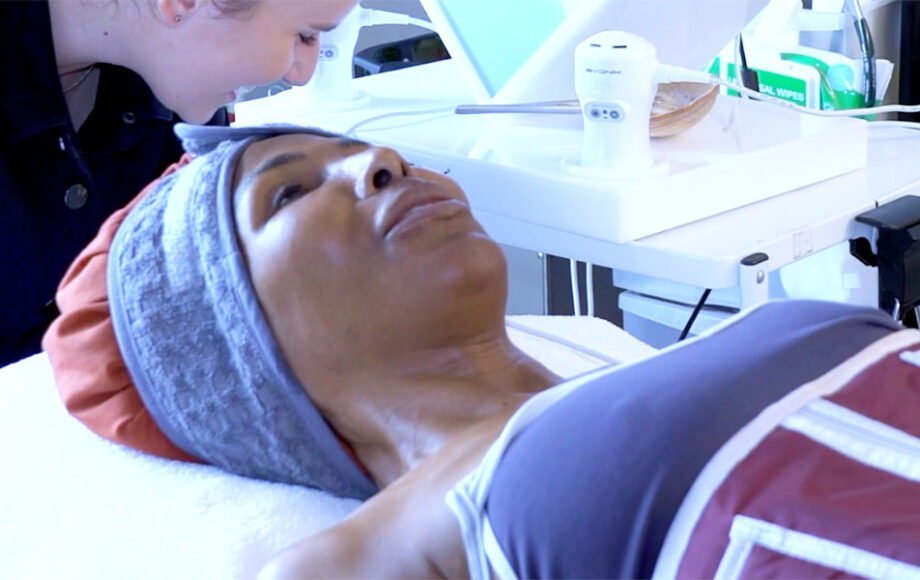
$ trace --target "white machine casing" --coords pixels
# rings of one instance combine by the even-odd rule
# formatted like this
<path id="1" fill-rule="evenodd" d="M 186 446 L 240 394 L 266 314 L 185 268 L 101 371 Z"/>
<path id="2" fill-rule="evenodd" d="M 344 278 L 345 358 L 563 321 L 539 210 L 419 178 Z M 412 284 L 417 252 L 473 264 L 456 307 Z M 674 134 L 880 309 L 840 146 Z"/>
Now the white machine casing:
<path id="1" fill-rule="evenodd" d="M 641 176 L 653 166 L 650 143 L 649 118 L 657 85 L 656 72 L 658 64 L 655 46 L 636 35 L 623 31 L 605 31 L 593 35 L 578 45 L 575 51 L 575 90 L 581 105 L 584 122 L 584 141 L 581 165 L 586 168 L 596 168 L 624 178 Z"/>
<path id="2" fill-rule="evenodd" d="M 577 45 L 575 52 L 575 71 L 574 86 L 582 109 L 584 138 L 580 165 L 566 164 L 571 173 L 585 177 L 616 179 L 632 179 L 667 173 L 668 163 L 666 158 L 656 159 L 651 152 L 649 119 L 658 84 L 679 81 L 711 83 L 709 73 L 659 63 L 655 46 L 640 36 L 626 31 L 604 31 L 593 35 Z"/>
<path id="3" fill-rule="evenodd" d="M 656 74 L 658 63 L 655 47 L 643 38 L 629 32 L 611 30 L 592 35 L 575 47 L 575 91 L 581 104 L 585 135 L 581 162 L 583 167 L 597 168 L 622 177 L 637 177 L 647 172 L 653 164 L 649 133 L 649 119 L 657 85 Z"/>

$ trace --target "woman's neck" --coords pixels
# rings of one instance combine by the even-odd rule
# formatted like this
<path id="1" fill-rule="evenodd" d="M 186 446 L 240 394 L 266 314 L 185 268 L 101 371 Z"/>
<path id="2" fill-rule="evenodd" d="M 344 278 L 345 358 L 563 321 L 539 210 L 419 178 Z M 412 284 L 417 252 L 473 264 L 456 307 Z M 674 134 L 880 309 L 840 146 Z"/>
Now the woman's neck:
<path id="1" fill-rule="evenodd" d="M 498 340 L 461 348 L 441 349 L 416 355 L 396 363 L 385 373 L 376 372 L 376 377 L 350 378 L 370 385 L 347 413 L 348 421 L 331 420 L 337 429 L 352 443 L 358 456 L 382 488 L 391 483 L 427 457 L 439 451 L 445 443 L 455 438 L 478 436 L 480 429 L 490 429 L 498 420 L 502 425 L 532 395 L 558 383 L 561 379 L 511 344 L 505 336 Z"/>
<path id="2" fill-rule="evenodd" d="M 57 69 L 73 127 L 78 131 L 94 109 L 99 77 L 98 63 L 115 64 L 132 68 L 131 57 L 135 44 L 123 42 L 127 38 L 144 38 L 140 32 L 143 22 L 141 15 L 134 12 L 138 8 L 128 3 L 96 3 L 83 0 L 50 0 L 49 8 Z"/>
<path id="3" fill-rule="evenodd" d="M 99 3 L 82 0 L 50 0 L 49 5 L 50 16 L 58 74 L 63 76 L 84 71 L 96 63 L 107 63 L 130 67 L 131 63 L 127 62 L 133 52 L 131 44 L 123 40 L 133 38 L 138 42 L 135 28 L 141 25 L 143 16 L 135 11 L 141 9 L 130 3 Z"/>

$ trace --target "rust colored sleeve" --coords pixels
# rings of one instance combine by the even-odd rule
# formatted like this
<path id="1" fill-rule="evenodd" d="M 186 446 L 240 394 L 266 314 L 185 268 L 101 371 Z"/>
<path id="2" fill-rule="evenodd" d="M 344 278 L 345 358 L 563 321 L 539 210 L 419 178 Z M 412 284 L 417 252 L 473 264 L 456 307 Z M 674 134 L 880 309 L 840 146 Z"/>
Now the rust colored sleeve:
<path id="1" fill-rule="evenodd" d="M 61 313 L 44 335 L 42 345 L 50 360 L 58 390 L 68 411 L 93 431 L 106 439 L 161 457 L 196 462 L 200 461 L 175 446 L 160 430 L 142 402 L 119 351 L 110 314 L 106 282 L 106 274 L 109 248 L 119 226 L 135 205 L 156 186 L 159 179 L 146 187 L 126 206 L 109 217 L 101 227 L 99 233 L 72 263 L 58 287 L 56 302 Z M 167 169 L 160 178 L 172 173 L 190 161 L 191 157 L 187 154 Z"/>

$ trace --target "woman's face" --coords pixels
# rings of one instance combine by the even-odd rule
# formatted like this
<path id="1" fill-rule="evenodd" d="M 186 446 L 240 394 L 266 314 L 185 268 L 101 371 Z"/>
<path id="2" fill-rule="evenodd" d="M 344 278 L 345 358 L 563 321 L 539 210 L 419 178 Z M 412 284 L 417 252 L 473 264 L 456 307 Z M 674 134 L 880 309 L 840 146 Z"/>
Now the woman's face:
<path id="1" fill-rule="evenodd" d="M 202 0 L 194 9 L 182 14 L 181 22 L 171 24 L 162 39 L 163 46 L 144 57 L 146 63 L 142 74 L 160 101 L 187 122 L 202 123 L 208 120 L 218 108 L 237 99 L 241 88 L 272 83 L 282 79 L 293 85 L 304 85 L 313 74 L 317 62 L 321 33 L 336 27 L 356 4 L 358 0 L 261 0 L 240 13 L 225 14 L 209 0 Z M 167 19 L 172 12 L 166 11 Z"/>
<path id="2" fill-rule="evenodd" d="M 370 370 L 394 362 L 404 353 L 449 345 L 474 329 L 502 324 L 507 290 L 506 265 L 501 250 L 473 218 L 465 195 L 454 182 L 439 174 L 411 167 L 395 151 L 349 140 L 298 133 L 264 140 L 251 145 L 241 158 L 236 171 L 234 201 L 238 234 L 259 300 L 285 356 L 304 385 L 323 379 L 322 370 L 336 375 L 363 365 Z"/>

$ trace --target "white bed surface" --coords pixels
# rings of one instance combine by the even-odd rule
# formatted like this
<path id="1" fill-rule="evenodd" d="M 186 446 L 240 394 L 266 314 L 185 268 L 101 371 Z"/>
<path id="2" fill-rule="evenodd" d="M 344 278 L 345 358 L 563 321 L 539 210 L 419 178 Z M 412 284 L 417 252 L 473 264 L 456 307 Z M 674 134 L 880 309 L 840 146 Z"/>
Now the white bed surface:
<path id="1" fill-rule="evenodd" d="M 257 481 L 230 475 L 216 468 L 160 459 L 102 440 L 66 413 L 58 397 L 44 352 L 0 370 L 0 578 L 190 578 L 252 578 L 263 563 L 278 550 L 304 536 L 334 524 L 353 510 L 359 503 L 306 488 Z M 515 316 L 509 318 L 509 335 L 519 346 L 561 376 L 571 376 L 605 364 L 604 358 L 625 362 L 651 354 L 655 351 L 606 321 L 584 317 Z M 524 330 L 521 326 L 554 336 L 553 341 Z M 582 345 L 587 353 L 566 344 Z"/>

